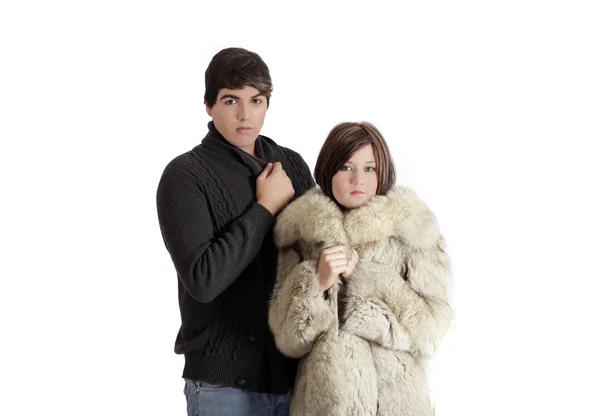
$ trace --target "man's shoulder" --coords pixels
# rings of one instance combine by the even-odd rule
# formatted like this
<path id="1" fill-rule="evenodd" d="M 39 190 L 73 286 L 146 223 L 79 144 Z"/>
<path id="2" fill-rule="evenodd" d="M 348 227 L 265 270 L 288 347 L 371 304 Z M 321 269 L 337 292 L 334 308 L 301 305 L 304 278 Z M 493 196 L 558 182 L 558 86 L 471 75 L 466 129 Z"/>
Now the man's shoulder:
<path id="1" fill-rule="evenodd" d="M 166 166 L 165 171 L 186 171 L 192 168 L 196 169 L 201 168 L 206 165 L 207 158 L 203 156 L 205 156 L 206 150 L 200 144 L 192 149 L 181 154 L 172 159 Z"/>
<path id="2" fill-rule="evenodd" d="M 303 158 L 300 153 L 297 152 L 292 149 L 288 148 L 289 147 L 280 146 L 281 148 L 288 157 L 295 159 L 298 161 L 300 161 L 305 162 Z"/>
<path id="3" fill-rule="evenodd" d="M 173 158 L 166 166 L 163 172 L 163 175 L 183 175 L 195 181 L 204 180 L 207 175 L 211 176 L 210 159 L 207 155 L 206 149 L 201 144 L 192 149 Z"/>
<path id="4" fill-rule="evenodd" d="M 292 158 L 296 161 L 300 161 L 304 162 L 304 160 L 300 154 L 292 149 L 289 148 L 281 145 L 275 140 L 274 140 L 269 136 L 267 136 L 262 134 L 259 136 L 275 145 L 283 151 L 288 158 Z"/>
<path id="5" fill-rule="evenodd" d="M 290 166 L 296 179 L 296 191 L 295 198 L 299 197 L 307 191 L 315 186 L 315 183 L 310 168 L 300 153 L 292 149 L 282 146 L 280 146 L 290 163 Z"/>
<path id="6" fill-rule="evenodd" d="M 296 172 L 301 175 L 306 176 L 306 175 L 311 176 L 310 168 L 301 154 L 294 150 L 286 147 L 280 146 L 282 150 L 285 154 L 287 158 Z"/>

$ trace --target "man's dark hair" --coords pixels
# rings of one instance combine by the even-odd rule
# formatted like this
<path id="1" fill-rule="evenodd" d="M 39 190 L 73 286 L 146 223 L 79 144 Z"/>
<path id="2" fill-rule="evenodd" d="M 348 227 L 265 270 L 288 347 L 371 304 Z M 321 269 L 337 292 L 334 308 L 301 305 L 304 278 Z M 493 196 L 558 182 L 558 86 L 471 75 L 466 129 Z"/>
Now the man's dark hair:
<path id="1" fill-rule="evenodd" d="M 242 48 L 226 48 L 217 53 L 212 59 L 205 73 L 205 87 L 204 104 L 211 108 L 215 105 L 219 91 L 224 88 L 231 89 L 240 89 L 247 85 L 255 88 L 265 95 L 268 106 L 273 88 L 270 73 L 268 67 L 259 55 L 255 53 Z"/>

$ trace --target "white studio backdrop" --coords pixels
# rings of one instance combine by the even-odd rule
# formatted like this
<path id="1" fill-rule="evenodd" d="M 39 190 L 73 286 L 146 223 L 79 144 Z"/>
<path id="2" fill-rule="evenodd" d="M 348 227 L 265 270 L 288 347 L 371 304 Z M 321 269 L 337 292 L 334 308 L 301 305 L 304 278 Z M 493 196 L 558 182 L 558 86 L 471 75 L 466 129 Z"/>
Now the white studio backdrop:
<path id="1" fill-rule="evenodd" d="M 600 104 L 600 17 L 594 1 L 392 2 L 155 2 L 151 1 L 59 2 L 7 1 L 0 6 L 0 166 L 2 190 L 0 318 L 2 337 L 0 360 L 0 414 L 185 415 L 181 358 L 172 352 L 179 321 L 175 272 L 161 239 L 155 208 L 155 191 L 163 168 L 171 159 L 195 146 L 204 136 L 209 119 L 203 107 L 204 72 L 212 56 L 223 47 L 241 46 L 259 53 L 270 67 L 275 89 L 262 133 L 302 154 L 312 169 L 326 133 L 338 122 L 366 120 L 375 124 L 389 141 L 402 185 L 414 188 L 438 216 L 454 265 L 456 322 L 430 366 L 430 382 L 439 415 L 588 415 L 597 412 L 599 289 L 598 151 Z"/>

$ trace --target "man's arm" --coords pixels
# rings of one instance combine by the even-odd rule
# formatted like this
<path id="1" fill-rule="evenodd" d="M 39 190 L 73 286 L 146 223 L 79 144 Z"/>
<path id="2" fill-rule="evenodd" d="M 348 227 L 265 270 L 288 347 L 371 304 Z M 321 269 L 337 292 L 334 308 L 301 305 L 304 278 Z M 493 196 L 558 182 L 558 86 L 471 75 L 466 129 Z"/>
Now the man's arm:
<path id="1" fill-rule="evenodd" d="M 223 230 L 215 231 L 205 195 L 194 181 L 182 173 L 166 170 L 161 178 L 157 192 L 157 209 L 162 235 L 179 277 L 186 289 L 194 299 L 200 302 L 210 302 L 231 285 L 254 259 L 260 250 L 265 236 L 271 229 L 275 222 L 273 214 L 265 207 L 257 203 L 253 203 L 246 212 L 226 226 Z"/>

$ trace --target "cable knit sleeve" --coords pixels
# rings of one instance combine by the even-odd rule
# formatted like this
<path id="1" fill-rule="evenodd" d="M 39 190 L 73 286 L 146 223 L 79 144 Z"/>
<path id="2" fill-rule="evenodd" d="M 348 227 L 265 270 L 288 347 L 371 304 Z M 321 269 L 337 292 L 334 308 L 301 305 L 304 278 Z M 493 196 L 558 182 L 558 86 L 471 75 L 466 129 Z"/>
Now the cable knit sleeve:
<path id="1" fill-rule="evenodd" d="M 166 169 L 161 178 L 156 195 L 158 215 L 162 235 L 175 267 L 179 278 L 191 296 L 199 302 L 207 303 L 213 300 L 233 283 L 254 259 L 260 250 L 265 236 L 272 228 L 275 221 L 273 216 L 266 208 L 254 202 L 247 211 L 227 225 L 224 229 L 217 232 L 213 229 L 213 222 L 204 189 L 193 179 L 179 172 Z"/>

